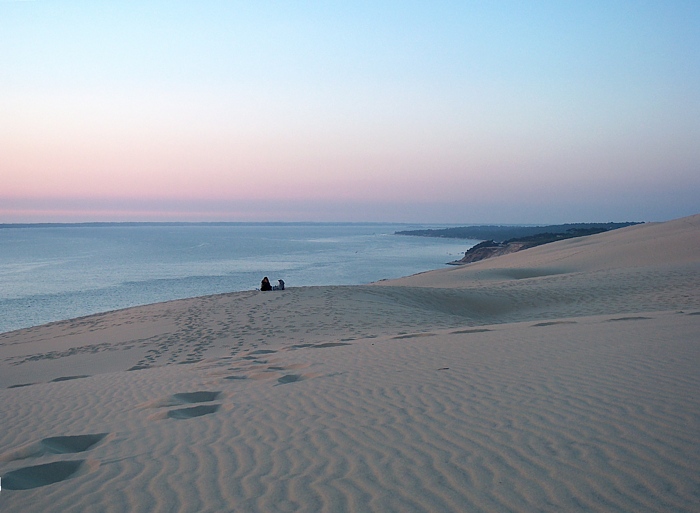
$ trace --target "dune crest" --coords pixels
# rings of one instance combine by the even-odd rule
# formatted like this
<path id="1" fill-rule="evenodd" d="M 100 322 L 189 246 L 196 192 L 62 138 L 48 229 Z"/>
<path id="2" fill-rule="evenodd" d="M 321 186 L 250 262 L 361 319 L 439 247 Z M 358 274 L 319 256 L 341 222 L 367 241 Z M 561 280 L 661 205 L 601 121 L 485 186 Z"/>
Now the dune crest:
<path id="1" fill-rule="evenodd" d="M 570 273 L 618 270 L 628 270 L 636 268 L 680 266 L 697 264 L 700 251 L 700 214 L 663 223 L 650 223 L 632 226 L 594 235 L 554 242 L 519 252 L 456 267 L 429 272 L 379 283 L 385 286 L 461 287 L 465 281 L 490 277 L 519 279 Z"/>

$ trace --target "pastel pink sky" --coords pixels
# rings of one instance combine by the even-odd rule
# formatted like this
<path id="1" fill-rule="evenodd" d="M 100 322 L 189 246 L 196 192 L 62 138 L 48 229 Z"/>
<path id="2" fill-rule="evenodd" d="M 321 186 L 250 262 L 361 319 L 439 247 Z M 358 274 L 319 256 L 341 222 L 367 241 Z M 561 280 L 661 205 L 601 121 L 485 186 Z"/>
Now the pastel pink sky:
<path id="1" fill-rule="evenodd" d="M 700 9 L 695 3 L 651 3 L 632 12 L 593 1 L 577 7 L 561 7 L 558 2 L 527 9 L 506 1 L 507 8 L 465 6 L 458 10 L 426 2 L 317 9 L 289 4 L 252 8 L 214 2 L 111 6 L 108 10 L 80 1 L 69 4 L 46 2 L 0 2 L 0 32 L 11 51 L 0 56 L 4 76 L 0 84 L 0 222 L 164 220 L 291 221 L 525 222 L 663 220 L 698 213 L 700 190 L 700 39 L 696 30 Z"/>

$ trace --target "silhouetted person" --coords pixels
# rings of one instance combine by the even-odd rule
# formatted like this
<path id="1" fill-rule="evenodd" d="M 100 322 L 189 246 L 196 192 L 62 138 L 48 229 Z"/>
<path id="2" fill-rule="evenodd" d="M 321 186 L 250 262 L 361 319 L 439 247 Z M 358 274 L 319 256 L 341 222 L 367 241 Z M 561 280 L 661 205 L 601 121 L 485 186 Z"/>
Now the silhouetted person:
<path id="1" fill-rule="evenodd" d="M 263 291 L 271 291 L 272 287 L 268 278 L 269 277 L 264 277 L 261 283 L 261 287 L 260 290 Z"/>

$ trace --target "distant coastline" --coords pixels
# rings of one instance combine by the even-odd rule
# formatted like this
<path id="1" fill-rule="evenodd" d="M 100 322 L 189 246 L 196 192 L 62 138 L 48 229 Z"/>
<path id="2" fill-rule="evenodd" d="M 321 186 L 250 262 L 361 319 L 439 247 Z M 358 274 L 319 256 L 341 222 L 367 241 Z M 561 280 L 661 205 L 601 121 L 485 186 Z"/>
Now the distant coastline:
<path id="1" fill-rule="evenodd" d="M 477 225 L 436 229 L 409 230 L 394 232 L 399 235 L 467 239 L 478 240 L 492 240 L 496 242 L 504 242 L 509 239 L 520 238 L 538 235 L 544 233 L 565 233 L 572 230 L 590 230 L 594 229 L 605 231 L 643 223 L 639 222 L 610 222 L 608 223 L 573 223 L 554 225 Z"/>
<path id="2" fill-rule="evenodd" d="M 453 228 L 404 231 L 396 232 L 397 235 L 405 235 L 429 237 L 481 240 L 483 241 L 467 250 L 463 258 L 449 263 L 451 265 L 461 265 L 520 251 L 556 241 L 600 233 L 642 223 L 636 222 L 615 223 L 581 223 L 541 226 L 469 226 Z"/>

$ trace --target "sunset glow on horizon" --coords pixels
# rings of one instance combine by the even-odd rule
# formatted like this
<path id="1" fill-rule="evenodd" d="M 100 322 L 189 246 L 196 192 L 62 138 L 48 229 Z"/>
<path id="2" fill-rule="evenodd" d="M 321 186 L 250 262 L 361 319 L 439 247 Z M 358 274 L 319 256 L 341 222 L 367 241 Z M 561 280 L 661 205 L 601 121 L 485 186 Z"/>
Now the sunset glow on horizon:
<path id="1" fill-rule="evenodd" d="M 40 1 L 0 1 L 0 66 L 0 223 L 110 221 L 373 221 L 463 223 L 545 223 L 587 221 L 659 221 L 700 212 L 700 5 L 696 2 L 461 2 L 314 3 L 276 2 L 251 5 L 239 2 L 125 2 L 113 3 Z"/>

